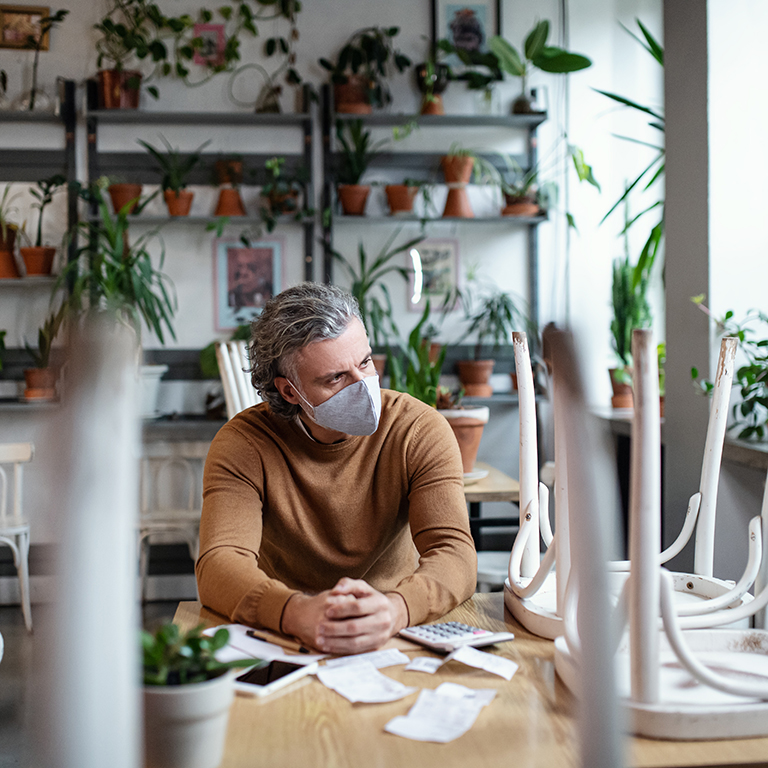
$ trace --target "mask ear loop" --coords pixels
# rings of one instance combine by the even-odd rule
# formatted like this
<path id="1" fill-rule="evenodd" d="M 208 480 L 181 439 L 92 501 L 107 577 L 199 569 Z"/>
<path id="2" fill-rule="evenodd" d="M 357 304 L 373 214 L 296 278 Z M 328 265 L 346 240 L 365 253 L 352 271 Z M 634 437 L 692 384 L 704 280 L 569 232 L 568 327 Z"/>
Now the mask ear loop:
<path id="1" fill-rule="evenodd" d="M 309 409 L 309 412 L 305 411 L 310 419 L 314 422 L 314 406 L 311 405 L 303 395 L 298 387 L 289 379 L 285 377 L 288 382 L 291 386 L 296 392 L 298 396 Z"/>

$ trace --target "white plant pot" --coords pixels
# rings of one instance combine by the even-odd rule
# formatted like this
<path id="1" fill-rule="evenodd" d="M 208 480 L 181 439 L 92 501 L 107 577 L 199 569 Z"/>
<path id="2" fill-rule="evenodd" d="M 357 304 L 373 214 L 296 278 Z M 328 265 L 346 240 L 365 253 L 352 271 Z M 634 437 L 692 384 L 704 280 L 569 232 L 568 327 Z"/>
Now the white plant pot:
<path id="1" fill-rule="evenodd" d="M 168 365 L 140 365 L 139 408 L 140 418 L 156 418 L 159 414 L 158 405 L 158 398 L 161 378 L 168 370 Z"/>
<path id="2" fill-rule="evenodd" d="M 144 740 L 145 768 L 217 768 L 222 761 L 230 707 L 234 696 L 234 673 L 228 672 L 222 676 L 202 683 L 174 686 L 144 686 Z"/>

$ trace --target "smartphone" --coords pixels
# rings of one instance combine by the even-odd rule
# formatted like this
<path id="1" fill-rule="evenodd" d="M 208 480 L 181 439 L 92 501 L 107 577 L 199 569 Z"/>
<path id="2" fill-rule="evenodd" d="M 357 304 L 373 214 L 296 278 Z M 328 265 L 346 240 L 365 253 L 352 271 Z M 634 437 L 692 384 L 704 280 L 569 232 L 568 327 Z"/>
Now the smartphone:
<path id="1" fill-rule="evenodd" d="M 317 662 L 302 665 L 285 661 L 273 660 L 267 664 L 249 669 L 235 679 L 235 689 L 248 695 L 257 696 L 265 696 L 290 684 L 303 677 L 316 671 L 318 666 Z"/>

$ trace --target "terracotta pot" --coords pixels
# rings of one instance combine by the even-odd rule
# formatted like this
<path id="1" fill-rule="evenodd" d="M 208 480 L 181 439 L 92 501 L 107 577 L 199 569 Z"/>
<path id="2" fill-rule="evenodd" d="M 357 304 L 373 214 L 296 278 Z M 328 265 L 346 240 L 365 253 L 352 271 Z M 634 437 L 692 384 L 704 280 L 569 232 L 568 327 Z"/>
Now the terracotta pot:
<path id="1" fill-rule="evenodd" d="M 412 213 L 415 197 L 418 191 L 418 187 L 405 185 L 385 185 L 385 191 L 389 207 L 391 214 L 404 213 Z"/>
<path id="2" fill-rule="evenodd" d="M 142 191 L 142 184 L 137 184 L 122 183 L 120 184 L 111 184 L 108 189 L 115 213 L 119 213 L 131 200 L 135 201 L 128 210 L 129 215 L 135 213 L 137 209 Z"/>
<path id="3" fill-rule="evenodd" d="M 25 384 L 24 399 L 54 399 L 56 395 L 55 386 L 56 386 L 57 372 L 55 368 L 40 368 L 24 369 Z"/>
<path id="4" fill-rule="evenodd" d="M 8 226 L 6 230 L 6 238 L 0 241 L 0 279 L 13 278 L 20 278 L 20 273 L 14 255 L 14 247 L 16 236 L 16 230 Z"/>
<path id="5" fill-rule="evenodd" d="M 631 384 L 625 383 L 617 380 L 616 375 L 619 369 L 615 368 L 609 370 L 612 385 L 613 395 L 611 399 L 612 408 L 633 408 L 633 394 Z"/>
<path id="6" fill-rule="evenodd" d="M 164 190 L 164 197 L 168 210 L 170 216 L 188 216 L 190 211 L 194 195 L 192 191 L 181 189 L 178 193 L 171 190 Z"/>
<path id="7" fill-rule="evenodd" d="M 384 377 L 387 359 L 387 354 L 376 353 L 371 355 L 373 363 L 378 375 L 380 380 Z"/>
<path id="8" fill-rule="evenodd" d="M 234 188 L 221 187 L 214 215 L 219 216 L 246 216 L 246 210 L 238 190 Z"/>
<path id="9" fill-rule="evenodd" d="M 22 247 L 19 249 L 25 264 L 27 276 L 42 275 L 50 275 L 54 259 L 56 252 L 56 248 L 47 246 L 35 247 Z"/>
<path id="10" fill-rule="evenodd" d="M 16 225 L 10 224 L 6 224 L 6 229 L 5 227 L 6 234 L 4 238 L 0 227 L 0 251 L 14 252 L 14 248 L 17 234 L 17 229 Z"/>
<path id="11" fill-rule="evenodd" d="M 364 77 L 360 75 L 348 75 L 346 83 L 333 85 L 335 111 L 338 113 L 353 114 L 372 114 L 372 107 L 368 101 L 368 90 L 367 83 Z"/>
<path id="12" fill-rule="evenodd" d="M 429 357 L 429 361 L 434 364 L 438 359 L 443 346 L 441 343 L 431 342 L 430 344 Z"/>
<path id="13" fill-rule="evenodd" d="M 512 391 L 517 391 L 518 389 L 518 385 L 517 374 L 515 373 L 510 373 L 511 381 L 511 387 Z"/>
<path id="14" fill-rule="evenodd" d="M 424 98 L 421 107 L 420 114 L 425 115 L 444 115 L 445 113 L 442 96 L 434 94 L 431 100 Z"/>
<path id="15" fill-rule="evenodd" d="M 438 410 L 448 421 L 453 430 L 457 440 L 461 454 L 463 469 L 465 474 L 473 471 L 484 427 L 489 418 L 489 410 L 487 406 L 474 408 L 443 410 Z"/>
<path id="16" fill-rule="evenodd" d="M 370 191 L 370 186 L 366 185 L 338 185 L 338 195 L 345 215 L 354 215 L 361 216 L 365 214 L 365 208 Z"/>
<path id="17" fill-rule="evenodd" d="M 474 158 L 460 155 L 443 156 L 441 163 L 446 183 L 449 187 L 443 214 L 443 217 L 473 218 L 474 216 L 466 189 L 466 185 L 470 180 L 474 163 Z"/>
<path id="18" fill-rule="evenodd" d="M 215 162 L 215 172 L 219 185 L 237 185 L 242 183 L 243 177 L 243 165 L 242 161 L 232 160 L 219 160 Z"/>
<path id="19" fill-rule="evenodd" d="M 291 190 L 290 192 L 284 193 L 273 192 L 264 199 L 270 212 L 274 215 L 287 214 L 292 214 L 298 211 L 299 207 L 299 193 L 295 190 Z"/>
<path id="20" fill-rule="evenodd" d="M 495 364 L 495 360 L 464 360 L 457 363 L 459 379 L 465 391 L 465 396 L 490 397 L 493 391 L 489 381 Z"/>
<path id="21" fill-rule="evenodd" d="M 113 70 L 99 70 L 98 75 L 98 87 L 99 107 L 103 109 L 137 109 L 139 104 L 140 86 L 142 76 L 141 72 L 132 70 Z M 128 81 L 138 81 L 138 85 L 130 86 Z"/>
<path id="22" fill-rule="evenodd" d="M 540 211 L 539 206 L 532 197 L 522 197 L 504 194 L 506 204 L 501 213 L 504 216 L 523 216 L 530 217 L 537 216 Z"/>

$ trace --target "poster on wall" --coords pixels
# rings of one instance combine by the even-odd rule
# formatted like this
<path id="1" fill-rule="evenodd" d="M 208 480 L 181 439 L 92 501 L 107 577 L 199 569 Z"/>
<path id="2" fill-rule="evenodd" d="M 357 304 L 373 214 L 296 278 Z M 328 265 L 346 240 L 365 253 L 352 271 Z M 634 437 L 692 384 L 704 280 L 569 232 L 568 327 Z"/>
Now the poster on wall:
<path id="1" fill-rule="evenodd" d="M 267 301 L 282 290 L 281 281 L 282 257 L 284 246 L 281 238 L 252 241 L 246 245 L 238 239 L 217 238 L 214 242 L 214 277 L 216 329 L 220 331 L 232 330 L 240 325 L 248 323 L 261 312 Z"/>
<path id="2" fill-rule="evenodd" d="M 458 274 L 458 239 L 428 239 L 421 242 L 416 248 L 420 256 L 420 266 L 414 262 L 410 276 L 408 304 L 409 310 L 422 313 L 428 299 L 432 310 L 440 308 L 447 293 L 457 288 Z"/>
<path id="3" fill-rule="evenodd" d="M 40 34 L 40 24 L 41 20 L 50 16 L 50 7 L 0 4 L 0 48 L 31 48 L 38 42 Z M 49 47 L 49 33 L 45 33 L 39 50 L 47 51 Z"/>
<path id="4" fill-rule="evenodd" d="M 457 2 L 453 0 L 432 0 L 432 37 L 434 42 L 444 38 L 451 42 L 456 48 L 473 53 L 482 53 L 488 51 L 488 40 L 491 36 L 500 34 L 500 0 L 476 0 L 466 3 Z M 445 62 L 459 75 L 464 66 L 456 55 L 445 58 Z"/>
<path id="5" fill-rule="evenodd" d="M 226 43 L 225 24 L 198 23 L 194 25 L 194 35 L 201 40 L 200 47 L 195 49 L 193 60 L 195 64 L 214 67 L 225 65 L 225 47 Z"/>

